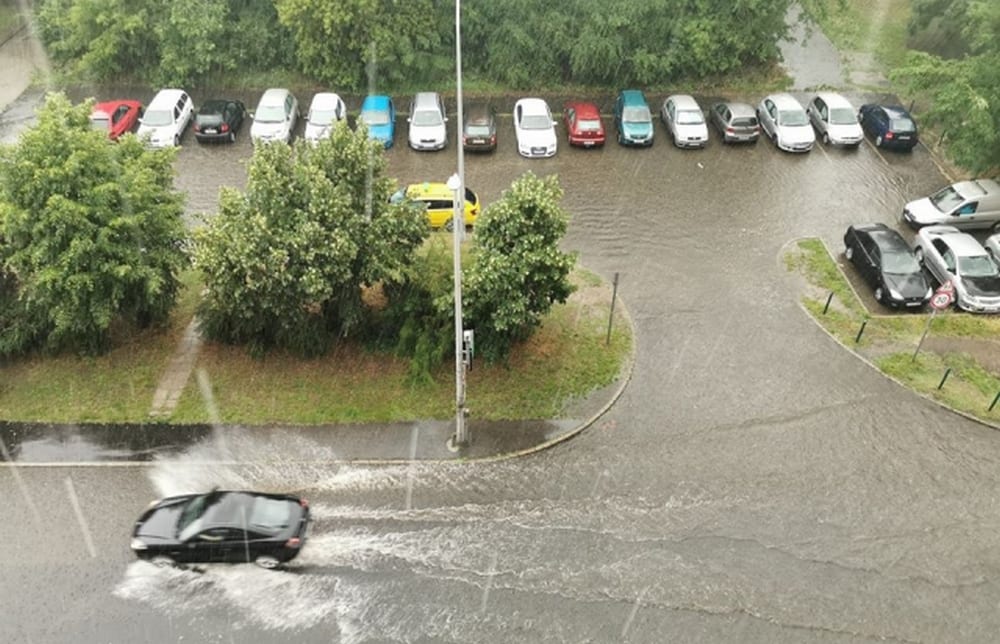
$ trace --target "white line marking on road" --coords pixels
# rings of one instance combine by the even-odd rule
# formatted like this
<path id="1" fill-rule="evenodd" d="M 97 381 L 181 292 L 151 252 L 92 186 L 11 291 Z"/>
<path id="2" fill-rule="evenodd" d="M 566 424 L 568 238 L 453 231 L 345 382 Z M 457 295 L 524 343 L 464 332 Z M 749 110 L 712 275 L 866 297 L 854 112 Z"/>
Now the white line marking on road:
<path id="1" fill-rule="evenodd" d="M 65 479 L 65 483 L 71 504 L 75 513 L 89 553 L 92 558 L 97 558 L 97 554 L 90 530 L 82 511 L 71 477 L 67 476 Z"/>
<path id="2" fill-rule="evenodd" d="M 29 491 L 18 470 L 18 464 L 12 462 L 6 445 L 2 439 L 0 439 L 0 453 L 3 459 L 3 465 L 10 468 L 16 484 L 30 509 L 36 524 L 36 528 L 40 531 L 43 529 L 43 525 L 40 514 L 31 497 Z"/>

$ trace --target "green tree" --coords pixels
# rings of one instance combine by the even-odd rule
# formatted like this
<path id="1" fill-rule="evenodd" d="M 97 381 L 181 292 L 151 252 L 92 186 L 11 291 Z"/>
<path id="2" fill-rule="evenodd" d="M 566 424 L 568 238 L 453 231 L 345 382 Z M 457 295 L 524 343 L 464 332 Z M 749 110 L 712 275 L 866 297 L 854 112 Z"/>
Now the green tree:
<path id="1" fill-rule="evenodd" d="M 338 335 L 349 335 L 363 319 L 362 287 L 403 279 L 413 251 L 430 232 L 424 212 L 388 201 L 395 183 L 384 176 L 385 160 L 380 144 L 370 140 L 363 126 L 354 133 L 341 121 L 330 136 L 314 147 L 300 141 L 293 147 L 278 143 L 258 146 L 251 161 L 246 192 L 226 188 L 221 195 L 219 213 L 195 234 L 194 261 L 204 276 L 207 289 L 199 311 L 203 331 L 212 338 L 229 343 L 246 344 L 255 355 L 277 346 L 305 355 L 321 355 Z"/>
<path id="2" fill-rule="evenodd" d="M 564 302 L 574 289 L 567 278 L 575 262 L 575 255 L 560 251 L 559 245 L 568 225 L 568 214 L 559 204 L 563 194 L 555 175 L 541 180 L 529 172 L 514 182 L 499 200 L 490 205 L 477 221 L 474 261 L 465 283 L 463 300 L 469 326 L 475 329 L 477 350 L 489 361 L 505 358 L 514 343 L 528 338 L 555 302 Z"/>
<path id="3" fill-rule="evenodd" d="M 109 347 L 111 325 L 120 320 L 141 325 L 166 320 L 179 288 L 178 274 L 187 261 L 182 250 L 184 235 L 182 196 L 173 189 L 172 150 L 149 151 L 133 136 L 126 136 L 117 144 L 109 142 L 105 133 L 93 131 L 89 124 L 90 102 L 75 106 L 62 94 L 51 94 L 38 112 L 38 123 L 23 134 L 16 145 L 0 148 L 0 288 L 0 301 L 7 300 L 0 318 L 0 355 L 17 354 L 37 347 L 95 353 Z"/>
<path id="4" fill-rule="evenodd" d="M 231 22 L 227 0 L 173 0 L 169 5 L 167 19 L 154 26 L 161 53 L 157 78 L 160 84 L 169 86 L 188 85 L 211 70 L 233 69 L 236 59 L 218 45 L 225 41 L 227 27 Z"/>

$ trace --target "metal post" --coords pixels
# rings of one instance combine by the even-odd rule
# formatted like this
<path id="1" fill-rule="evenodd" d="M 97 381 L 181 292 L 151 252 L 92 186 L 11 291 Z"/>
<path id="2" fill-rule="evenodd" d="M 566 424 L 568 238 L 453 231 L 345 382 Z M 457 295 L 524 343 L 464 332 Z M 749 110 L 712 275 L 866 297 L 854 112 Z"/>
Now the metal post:
<path id="1" fill-rule="evenodd" d="M 855 341 L 856 344 L 859 343 L 867 324 L 867 320 L 863 320 L 860 328 L 856 336 Z"/>
<path id="2" fill-rule="evenodd" d="M 823 311 L 823 315 L 826 315 L 832 300 L 834 296 L 834 292 L 832 291 L 831 291 L 826 301 Z"/>
<path id="3" fill-rule="evenodd" d="M 999 400 L 1000 402 L 1000 392 L 998 392 L 988 409 L 988 411 L 992 411 L 993 409 L 996 405 Z"/>
<path id="4" fill-rule="evenodd" d="M 609 320 L 606 341 L 606 347 L 610 344 L 612 330 L 612 326 L 615 307 L 619 276 L 619 272 L 615 272 L 613 282 L 613 291 L 609 316 Z"/>
<path id="5" fill-rule="evenodd" d="M 455 433 L 449 442 L 449 447 L 456 450 L 468 444 L 469 439 L 465 421 L 465 365 L 463 347 L 462 287 L 461 266 L 461 243 L 465 230 L 464 205 L 464 158 L 461 134 L 463 115 L 460 12 L 460 0 L 455 1 L 456 64 L 456 96 L 457 106 L 456 145 L 458 152 L 458 172 L 449 181 L 449 187 L 454 191 L 453 234 L 454 306 L 455 360 L 456 386 L 456 418 Z"/>
<path id="6" fill-rule="evenodd" d="M 938 310 L 937 308 L 932 308 L 932 312 L 928 319 L 927 323 L 913 355 L 911 359 L 911 363 L 915 361 L 924 341 L 927 336 L 934 318 Z"/>

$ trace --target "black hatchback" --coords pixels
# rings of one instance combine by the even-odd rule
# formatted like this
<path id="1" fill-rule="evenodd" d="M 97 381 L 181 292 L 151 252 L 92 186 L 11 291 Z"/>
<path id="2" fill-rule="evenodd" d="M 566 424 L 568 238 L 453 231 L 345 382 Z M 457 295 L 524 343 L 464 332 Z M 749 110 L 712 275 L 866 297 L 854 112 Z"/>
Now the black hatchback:
<path id="1" fill-rule="evenodd" d="M 310 514 L 308 502 L 295 496 L 244 491 L 225 491 L 213 490 L 209 493 L 174 496 L 154 502 L 136 521 L 132 535 L 131 548 L 137 557 L 161 565 L 171 565 L 175 563 L 256 563 L 265 568 L 275 568 L 297 556 L 304 545 Z"/>
<path id="2" fill-rule="evenodd" d="M 483 105 L 474 105 L 467 108 L 464 118 L 462 141 L 464 149 L 468 151 L 481 151 L 490 152 L 495 150 L 497 144 L 496 125 L 496 115 L 494 109 Z"/>
<path id="3" fill-rule="evenodd" d="M 874 290 L 875 299 L 884 305 L 916 309 L 921 309 L 929 300 L 932 293 L 926 277 L 911 248 L 898 232 L 880 223 L 863 225 L 853 225 L 848 228 L 844 238 L 846 258 L 854 264 L 863 278 Z"/>
<path id="4" fill-rule="evenodd" d="M 235 142 L 237 134 L 245 118 L 247 111 L 244 104 L 238 100 L 214 99 L 204 102 L 196 113 L 194 124 L 194 131 L 197 142 L 211 142 L 222 141 Z"/>

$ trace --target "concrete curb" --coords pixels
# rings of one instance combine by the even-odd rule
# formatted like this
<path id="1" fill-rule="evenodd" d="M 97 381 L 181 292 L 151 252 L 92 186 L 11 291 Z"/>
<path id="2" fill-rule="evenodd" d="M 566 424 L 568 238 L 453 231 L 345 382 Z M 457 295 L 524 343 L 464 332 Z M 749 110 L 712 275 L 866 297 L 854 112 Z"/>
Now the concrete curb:
<path id="1" fill-rule="evenodd" d="M 991 429 L 1000 430 L 1000 425 L 991 422 L 950 406 L 928 395 L 912 388 L 896 378 L 886 373 L 870 360 L 853 349 L 824 327 L 820 322 L 805 306 L 802 301 L 802 293 L 799 293 L 795 303 L 819 329 L 837 344 L 886 379 L 941 408 Z M 836 266 L 838 271 L 848 284 L 856 298 L 861 301 L 850 282 L 843 273 L 842 269 L 823 240 L 817 237 L 800 237 L 788 241 L 781 247 L 777 258 L 779 266 L 783 267 L 783 259 L 787 252 L 788 248 L 800 241 L 810 239 L 818 239 Z M 884 319 L 898 316 L 872 315 L 868 314 L 871 319 Z"/>

